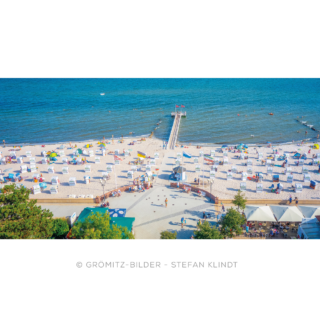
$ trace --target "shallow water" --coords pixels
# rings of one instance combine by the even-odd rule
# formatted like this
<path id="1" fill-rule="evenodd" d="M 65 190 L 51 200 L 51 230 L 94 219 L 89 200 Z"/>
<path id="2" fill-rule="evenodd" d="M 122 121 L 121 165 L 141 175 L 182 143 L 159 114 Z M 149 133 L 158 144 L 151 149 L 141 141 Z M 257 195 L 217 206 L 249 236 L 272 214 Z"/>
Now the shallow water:
<path id="1" fill-rule="evenodd" d="M 161 118 L 162 123 L 155 132 L 155 137 L 164 140 L 168 139 L 173 119 L 170 115 L 177 105 L 186 105 L 187 118 L 182 118 L 178 140 L 183 143 L 244 143 L 249 144 L 271 142 L 285 142 L 315 137 L 318 133 L 296 121 L 298 116 L 320 130 L 320 79 L 0 79 L 0 138 L 9 144 L 26 143 L 42 143 L 87 140 L 124 136 L 129 136 L 129 132 L 134 132 L 133 136 L 150 135 Z M 271 117 L 268 113 L 275 113 Z"/>

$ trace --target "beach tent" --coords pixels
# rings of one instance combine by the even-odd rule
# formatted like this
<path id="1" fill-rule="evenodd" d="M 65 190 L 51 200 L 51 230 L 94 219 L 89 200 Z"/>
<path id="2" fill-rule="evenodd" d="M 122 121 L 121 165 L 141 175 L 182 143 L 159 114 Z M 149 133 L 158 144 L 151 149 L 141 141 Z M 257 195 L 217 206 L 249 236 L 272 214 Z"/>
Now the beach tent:
<path id="1" fill-rule="evenodd" d="M 23 158 L 22 157 L 18 157 L 17 159 L 17 163 L 22 164 L 23 162 Z"/>
<path id="2" fill-rule="evenodd" d="M 273 167 L 272 166 L 268 166 L 267 169 L 267 174 L 272 174 L 273 172 Z"/>
<path id="3" fill-rule="evenodd" d="M 288 174 L 287 177 L 287 182 L 289 183 L 293 183 L 293 175 L 292 174 Z"/>
<path id="4" fill-rule="evenodd" d="M 59 151 L 59 155 L 60 157 L 65 156 L 65 154 L 64 150 L 60 150 L 62 151 Z"/>
<path id="5" fill-rule="evenodd" d="M 176 156 L 176 158 L 180 158 L 181 160 L 182 156 L 182 153 L 180 152 L 178 152 Z"/>
<path id="6" fill-rule="evenodd" d="M 201 149 L 199 152 L 199 157 L 201 157 L 205 154 L 204 153 Z"/>
<path id="7" fill-rule="evenodd" d="M 93 157 L 94 155 L 94 151 L 93 150 L 89 150 L 88 154 L 89 152 L 89 157 Z"/>
<path id="8" fill-rule="evenodd" d="M 60 182 L 57 176 L 55 176 L 51 178 L 51 184 L 54 185 L 59 185 Z"/>
<path id="9" fill-rule="evenodd" d="M 131 171 L 136 172 L 137 170 L 137 166 L 131 166 Z"/>
<path id="10" fill-rule="evenodd" d="M 310 182 L 311 181 L 311 177 L 310 174 L 304 174 L 304 180 L 302 181 L 306 182 Z"/>
<path id="11" fill-rule="evenodd" d="M 212 158 L 213 157 L 215 156 L 215 150 L 210 150 L 210 154 Z"/>
<path id="12" fill-rule="evenodd" d="M 47 153 L 46 151 L 42 151 L 41 154 L 42 157 L 46 157 Z"/>
<path id="13" fill-rule="evenodd" d="M 261 160 L 263 159 L 263 153 L 258 153 L 258 159 Z"/>
<path id="14" fill-rule="evenodd" d="M 106 168 L 106 170 L 108 173 L 114 171 L 112 169 L 112 165 L 107 165 Z"/>
<path id="15" fill-rule="evenodd" d="M 51 194 L 58 194 L 58 187 L 54 185 L 49 188 L 51 189 L 49 189 Z"/>
<path id="16" fill-rule="evenodd" d="M 210 179 L 215 179 L 216 172 L 214 171 L 210 171 Z"/>
<path id="17" fill-rule="evenodd" d="M 22 165 L 21 167 L 20 165 L 20 169 L 21 173 L 26 173 L 27 171 L 27 166 L 26 165 Z"/>
<path id="18" fill-rule="evenodd" d="M 226 150 L 223 151 L 223 156 L 226 157 L 228 157 L 228 151 Z"/>
<path id="19" fill-rule="evenodd" d="M 96 155 L 95 160 L 95 164 L 99 164 L 100 162 L 100 157 L 97 157 Z"/>
<path id="20" fill-rule="evenodd" d="M 154 152 L 154 157 L 155 159 L 159 159 L 159 154 L 157 151 L 155 154 Z M 191 159 L 191 154 L 190 157 Z"/>
<path id="21" fill-rule="evenodd" d="M 40 177 L 40 174 L 38 173 L 34 173 L 36 174 L 33 174 L 32 178 L 34 179 L 38 179 L 39 181 Z"/>
<path id="22" fill-rule="evenodd" d="M 69 167 L 65 166 L 62 168 L 62 173 L 65 174 L 69 174 Z"/>
<path id="23" fill-rule="evenodd" d="M 248 159 L 247 162 L 247 166 L 252 166 L 253 162 L 252 159 Z"/>
<path id="24" fill-rule="evenodd" d="M 223 164 L 228 164 L 229 163 L 228 158 L 229 157 L 224 157 L 223 160 Z"/>
<path id="25" fill-rule="evenodd" d="M 35 185 L 33 187 L 33 194 L 37 194 L 41 193 L 41 189 L 39 184 Z"/>
<path id="26" fill-rule="evenodd" d="M 242 151 L 240 154 L 240 158 L 242 161 L 245 157 L 245 155 Z"/>
<path id="27" fill-rule="evenodd" d="M 78 165 L 82 164 L 82 160 L 81 157 L 80 157 L 76 158 L 76 160 Z"/>
<path id="28" fill-rule="evenodd" d="M 102 178 L 108 178 L 109 177 L 109 173 L 107 172 L 102 172 Z"/>
<path id="29" fill-rule="evenodd" d="M 320 207 L 314 207 L 300 206 L 298 207 L 304 216 L 306 218 L 311 219 L 317 217 L 315 216 L 320 216 Z"/>
<path id="30" fill-rule="evenodd" d="M 247 172 L 242 172 L 242 181 L 246 181 L 247 180 L 247 176 L 248 176 Z"/>
<path id="31" fill-rule="evenodd" d="M 66 147 L 64 145 L 60 145 L 60 149 L 64 149 Z"/>
<path id="32" fill-rule="evenodd" d="M 199 158 L 198 157 L 194 157 L 194 163 L 199 163 Z"/>
<path id="33" fill-rule="evenodd" d="M 76 186 L 76 178 L 75 177 L 71 177 L 70 179 L 69 177 L 69 186 Z"/>
<path id="34" fill-rule="evenodd" d="M 302 174 L 308 174 L 309 170 L 308 171 L 308 167 L 304 166 L 302 168 Z"/>
<path id="35" fill-rule="evenodd" d="M 104 156 L 106 155 L 106 149 L 102 149 L 101 152 L 103 157 Z"/>
<path id="36" fill-rule="evenodd" d="M 68 164 L 68 158 L 63 158 L 62 160 L 63 164 Z"/>
<path id="37" fill-rule="evenodd" d="M 32 155 L 31 151 L 26 151 L 26 155 L 27 157 L 31 157 Z"/>
<path id="38" fill-rule="evenodd" d="M 55 171 L 53 166 L 49 166 L 48 169 L 48 173 L 53 174 Z"/>
<path id="39" fill-rule="evenodd" d="M 29 160 L 30 164 L 36 164 L 35 158 L 34 157 L 30 157 Z"/>
<path id="40" fill-rule="evenodd" d="M 301 222 L 304 217 L 300 210 L 297 207 L 293 206 L 270 206 L 271 210 L 272 210 L 274 215 L 278 222 Z"/>
<path id="41" fill-rule="evenodd" d="M 267 166 L 271 166 L 271 160 L 269 159 L 268 160 L 267 159 L 265 163 L 266 165 Z"/>
<path id="42" fill-rule="evenodd" d="M 251 166 L 247 167 L 247 172 L 250 174 L 254 173 L 253 172 L 253 170 Z"/>
<path id="43" fill-rule="evenodd" d="M 156 163 L 155 159 L 151 159 L 150 161 L 150 165 L 153 166 L 157 165 L 156 164 Z"/>
<path id="44" fill-rule="evenodd" d="M 84 176 L 84 180 L 85 184 L 89 184 L 90 182 L 90 176 Z"/>
<path id="45" fill-rule="evenodd" d="M 85 172 L 91 172 L 91 165 L 85 165 Z"/>
<path id="46" fill-rule="evenodd" d="M 128 171 L 127 173 L 127 177 L 130 179 L 134 178 L 133 177 L 133 171 Z"/>
<path id="47" fill-rule="evenodd" d="M 259 221 L 272 222 L 276 222 L 276 220 L 274 216 L 272 211 L 269 206 L 246 206 L 244 213 L 246 217 L 247 221 Z"/>
<path id="48" fill-rule="evenodd" d="M 257 183 L 256 186 L 256 192 L 259 193 L 263 192 L 263 184 L 261 183 Z"/>
<path id="49" fill-rule="evenodd" d="M 246 191 L 246 182 L 240 182 L 240 191 L 244 191 L 242 192 Z"/>
<path id="50" fill-rule="evenodd" d="M 233 173 L 237 173 L 237 167 L 236 166 L 232 166 L 232 169 L 231 169 Z"/>
<path id="51" fill-rule="evenodd" d="M 30 165 L 30 171 L 32 172 L 36 172 L 37 170 L 36 166 L 34 165 Z"/>
<path id="52" fill-rule="evenodd" d="M 295 192 L 297 193 L 301 193 L 302 191 L 302 184 L 298 183 L 296 183 L 295 186 Z"/>
<path id="53" fill-rule="evenodd" d="M 286 175 L 287 174 L 291 174 L 292 170 L 292 169 L 293 168 L 288 166 L 285 170 Z"/>
<path id="54" fill-rule="evenodd" d="M 227 172 L 227 180 L 232 180 L 233 176 L 232 172 Z"/>
<path id="55" fill-rule="evenodd" d="M 47 164 L 47 158 L 42 158 L 41 161 L 42 164 Z"/>
<path id="56" fill-rule="evenodd" d="M 15 151 L 11 151 L 10 153 L 10 157 L 16 157 L 16 152 Z"/>

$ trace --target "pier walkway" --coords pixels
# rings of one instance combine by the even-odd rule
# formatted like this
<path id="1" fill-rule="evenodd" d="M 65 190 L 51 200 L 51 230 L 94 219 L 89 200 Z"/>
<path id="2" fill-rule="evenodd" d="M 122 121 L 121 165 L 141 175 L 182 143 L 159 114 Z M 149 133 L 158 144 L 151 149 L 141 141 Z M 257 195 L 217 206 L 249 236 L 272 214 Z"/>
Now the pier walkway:
<path id="1" fill-rule="evenodd" d="M 186 112 L 183 113 L 179 112 L 173 112 L 171 115 L 175 117 L 174 120 L 172 128 L 170 134 L 167 146 L 167 150 L 168 149 L 174 150 L 175 148 L 176 143 L 178 135 L 181 118 L 186 116 Z"/>

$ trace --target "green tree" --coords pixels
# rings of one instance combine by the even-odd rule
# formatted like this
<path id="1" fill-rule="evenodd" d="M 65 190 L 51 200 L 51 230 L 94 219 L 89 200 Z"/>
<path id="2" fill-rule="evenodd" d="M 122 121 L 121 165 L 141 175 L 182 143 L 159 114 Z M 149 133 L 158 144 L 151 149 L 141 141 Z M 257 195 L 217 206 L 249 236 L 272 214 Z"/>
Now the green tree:
<path id="1" fill-rule="evenodd" d="M 160 233 L 161 237 L 160 235 L 160 239 L 177 239 L 177 232 L 164 231 Z"/>
<path id="2" fill-rule="evenodd" d="M 233 201 L 231 202 L 235 205 L 238 206 L 238 212 L 240 207 L 243 211 L 244 210 L 246 206 L 247 200 L 244 195 L 244 193 L 243 193 L 239 190 L 235 196 Z"/>
<path id="3" fill-rule="evenodd" d="M 35 200 L 29 200 L 30 190 L 23 187 L 18 188 L 14 185 L 8 185 L 3 188 L 3 193 L 0 194 L 0 239 L 48 239 L 52 237 L 53 231 L 53 215 L 49 210 L 43 209 L 35 204 L 38 202 Z"/>
<path id="4" fill-rule="evenodd" d="M 125 227 L 119 227 L 113 224 L 112 226 L 110 223 L 111 219 L 109 214 L 103 214 L 90 212 L 92 213 L 83 221 L 78 221 L 73 227 L 71 233 L 71 238 L 80 239 L 134 239 L 133 234 Z"/>
<path id="5" fill-rule="evenodd" d="M 195 234 L 195 239 L 221 239 L 223 238 L 220 233 L 218 229 L 214 226 L 211 226 L 208 221 L 204 221 L 203 223 L 198 226 L 199 230 L 197 230 L 193 233 Z"/>
<path id="6" fill-rule="evenodd" d="M 238 235 L 242 234 L 242 227 L 240 227 L 246 223 L 246 221 L 245 217 L 236 210 L 234 208 L 230 208 L 229 210 L 228 208 L 226 215 L 222 217 L 220 222 L 221 226 L 221 234 L 226 237 L 232 238 L 234 236 L 233 232 L 235 232 L 237 236 Z"/>
<path id="7" fill-rule="evenodd" d="M 53 219 L 54 226 L 53 229 L 53 238 L 56 239 L 65 239 L 69 231 L 69 225 L 66 219 L 64 218 L 59 218 L 57 219 Z"/>

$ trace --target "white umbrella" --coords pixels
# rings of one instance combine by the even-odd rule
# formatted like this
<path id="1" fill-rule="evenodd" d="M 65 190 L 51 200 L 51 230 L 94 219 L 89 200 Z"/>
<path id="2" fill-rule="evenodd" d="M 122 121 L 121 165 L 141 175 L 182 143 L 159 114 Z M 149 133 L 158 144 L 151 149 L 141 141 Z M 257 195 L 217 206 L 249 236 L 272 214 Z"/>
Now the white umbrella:
<path id="1" fill-rule="evenodd" d="M 299 206 L 298 208 L 300 209 L 303 214 L 305 218 L 310 218 L 308 219 L 315 218 L 316 216 L 320 216 L 320 207 L 313 207 Z"/>
<path id="2" fill-rule="evenodd" d="M 274 215 L 278 222 L 301 222 L 304 217 L 300 210 L 296 207 L 284 206 L 271 206 L 272 212 L 273 210 Z"/>
<path id="3" fill-rule="evenodd" d="M 261 221 L 272 222 L 276 222 L 276 220 L 269 206 L 260 206 L 262 207 L 256 206 L 247 206 L 244 211 L 247 221 Z"/>

